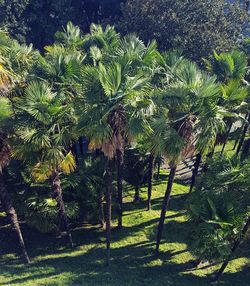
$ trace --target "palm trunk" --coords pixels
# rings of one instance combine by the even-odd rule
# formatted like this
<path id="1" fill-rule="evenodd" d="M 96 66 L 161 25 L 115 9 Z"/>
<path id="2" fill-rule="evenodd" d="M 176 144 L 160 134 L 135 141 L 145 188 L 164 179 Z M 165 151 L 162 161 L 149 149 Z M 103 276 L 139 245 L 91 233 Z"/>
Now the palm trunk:
<path id="1" fill-rule="evenodd" d="M 14 207 L 13 206 L 10 196 L 7 190 L 6 189 L 1 172 L 0 175 L 0 199 L 2 202 L 5 209 L 7 215 L 11 222 L 13 228 L 17 236 L 19 243 L 20 248 L 22 255 L 23 258 L 26 263 L 30 263 L 30 261 L 26 248 L 19 224 L 17 215 Z"/>
<path id="2" fill-rule="evenodd" d="M 157 173 L 156 180 L 159 180 L 160 172 L 161 163 L 160 162 L 160 158 L 157 164 Z"/>
<path id="3" fill-rule="evenodd" d="M 135 188 L 134 198 L 134 202 L 136 203 L 140 201 L 140 189 L 138 185 L 136 185 Z"/>
<path id="4" fill-rule="evenodd" d="M 53 194 L 56 201 L 60 219 L 62 224 L 63 230 L 66 231 L 71 247 L 73 247 L 73 243 L 70 229 L 69 228 L 68 220 L 67 217 L 64 203 L 62 194 L 61 183 L 58 172 L 57 170 L 54 170 L 53 174 L 51 175 Z"/>
<path id="5" fill-rule="evenodd" d="M 239 142 L 240 138 L 237 138 L 235 141 L 235 143 L 232 150 L 235 150 Z M 243 131 L 244 125 L 245 125 L 243 121 L 241 128 L 240 127 L 241 131 L 242 133 Z M 248 117 L 248 114 L 246 114 L 245 117 L 246 121 Z"/>
<path id="6" fill-rule="evenodd" d="M 196 160 L 194 164 L 194 170 L 193 168 L 191 183 L 189 193 L 191 193 L 194 186 L 195 186 L 196 178 L 198 174 L 199 167 L 201 163 L 202 158 L 202 154 L 200 153 L 198 153 L 196 157 Z"/>
<path id="7" fill-rule="evenodd" d="M 171 193 L 174 180 L 176 172 L 176 165 L 172 166 L 174 167 L 171 167 L 169 176 L 168 181 L 168 183 L 164 198 L 162 206 L 161 214 L 158 226 L 156 244 L 156 252 L 158 252 L 162 236 L 164 225 L 165 217 L 168 205 L 170 198 Z"/>
<path id="8" fill-rule="evenodd" d="M 232 248 L 231 253 L 227 259 L 226 259 L 217 273 L 214 278 L 214 282 L 215 281 L 219 280 L 220 277 L 226 268 L 228 264 L 232 258 L 238 247 L 244 238 L 250 226 L 250 217 L 248 217 L 247 221 L 242 230 L 241 233 L 240 237 L 236 240 Z"/>
<path id="9" fill-rule="evenodd" d="M 108 267 L 110 263 L 110 251 L 111 231 L 111 215 L 112 207 L 111 203 L 112 189 L 112 160 L 108 160 L 108 166 L 107 166 L 105 179 L 106 187 L 105 197 L 106 203 L 106 215 L 105 213 L 106 219 L 106 261 Z"/>
<path id="10" fill-rule="evenodd" d="M 223 146 L 221 152 L 221 156 L 223 154 L 225 147 L 228 141 L 229 136 L 232 128 L 233 123 L 230 123 L 226 136 L 225 140 L 223 144 Z"/>
<path id="11" fill-rule="evenodd" d="M 245 138 L 248 128 L 250 120 L 250 112 L 248 115 L 247 121 L 248 119 L 248 123 L 245 124 L 243 130 L 241 137 L 239 141 L 239 142 L 236 152 L 237 157 L 239 154 L 245 139 Z"/>
<path id="12" fill-rule="evenodd" d="M 149 157 L 149 165 L 148 182 L 148 191 L 147 206 L 147 210 L 150 210 L 151 208 L 151 202 L 152 188 L 153 176 L 154 168 L 154 164 L 155 158 L 153 154 L 150 154 Z"/>
<path id="13" fill-rule="evenodd" d="M 235 150 L 238 144 L 239 140 L 240 139 L 236 139 L 232 150 Z"/>
<path id="14" fill-rule="evenodd" d="M 99 211 L 99 222 L 102 228 L 105 228 L 105 217 L 104 212 L 105 214 L 104 209 L 104 196 L 102 192 L 101 194 L 98 201 Z"/>
<path id="15" fill-rule="evenodd" d="M 122 228 L 122 222 L 123 204 L 123 178 L 124 160 L 124 154 L 122 150 L 117 150 L 116 155 L 117 153 L 117 180 L 118 198 L 118 228 Z"/>

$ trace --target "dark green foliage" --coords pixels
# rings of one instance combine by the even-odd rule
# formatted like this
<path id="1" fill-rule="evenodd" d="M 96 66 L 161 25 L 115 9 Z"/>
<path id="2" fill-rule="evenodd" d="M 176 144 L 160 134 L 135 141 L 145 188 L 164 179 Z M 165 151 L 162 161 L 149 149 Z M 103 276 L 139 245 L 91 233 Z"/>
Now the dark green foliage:
<path id="1" fill-rule="evenodd" d="M 182 1 L 178 0 L 147 0 L 143 1 L 137 0 L 128 0 L 122 8 L 123 17 L 119 25 L 120 29 L 127 33 L 135 32 L 146 42 L 154 38 L 156 39 L 161 49 L 178 48 L 183 49 L 185 55 L 195 60 L 199 61 L 204 57 L 208 57 L 213 50 L 220 51 L 229 50 L 236 46 L 236 40 L 240 38 L 243 31 L 243 23 L 246 18 L 245 10 L 237 3 L 233 4 L 225 4 L 225 0 L 186 0 Z"/>
<path id="2" fill-rule="evenodd" d="M 0 25 L 5 25 L 13 37 L 23 42 L 26 40 L 29 43 L 33 43 L 35 47 L 42 50 L 44 46 L 52 43 L 54 39 L 54 34 L 70 21 L 74 21 L 74 24 L 79 25 L 84 32 L 88 32 L 91 23 L 98 23 L 109 17 L 115 17 L 120 15 L 120 4 L 123 0 L 83 0 L 85 1 L 75 0 L 68 1 L 66 0 L 46 0 L 42 1 L 38 0 L 13 0 L 0 0 Z"/>
<path id="3" fill-rule="evenodd" d="M 249 162 L 246 162 L 241 166 L 237 160 L 230 160 L 220 157 L 209 163 L 209 169 L 200 179 L 200 184 L 197 188 L 196 192 L 192 195 L 188 202 L 189 214 L 193 226 L 192 243 L 193 252 L 201 259 L 206 259 L 210 261 L 218 261 L 226 258 L 230 255 L 233 244 L 240 234 L 246 220 L 248 216 L 250 199 L 248 187 L 249 185 Z"/>
<path id="4" fill-rule="evenodd" d="M 0 0 L 0 24 L 1 26 L 5 26 L 8 30 L 10 32 L 11 36 L 17 39 L 21 42 L 24 42 L 28 28 L 26 22 L 26 20 L 24 14 L 30 1 L 28 0 Z"/>

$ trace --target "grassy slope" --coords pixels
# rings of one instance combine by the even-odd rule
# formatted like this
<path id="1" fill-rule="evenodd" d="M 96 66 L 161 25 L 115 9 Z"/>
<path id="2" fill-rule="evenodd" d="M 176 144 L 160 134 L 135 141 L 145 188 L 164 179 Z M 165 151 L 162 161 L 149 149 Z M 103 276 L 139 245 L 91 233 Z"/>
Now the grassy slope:
<path id="1" fill-rule="evenodd" d="M 11 238 L 6 236 L 8 232 L 0 230 L 0 251 L 4 252 L 0 260 L 0 285 L 26 286 L 47 285 L 77 285 L 81 286 L 96 285 L 144 285 L 203 286 L 210 285 L 209 276 L 219 265 L 199 270 L 193 268 L 192 262 L 193 258 L 189 251 L 189 224 L 185 215 L 185 201 L 188 187 L 175 183 L 170 206 L 171 210 L 168 212 L 160 256 L 155 256 L 153 252 L 156 227 L 166 183 L 166 176 L 162 176 L 161 183 L 154 185 L 153 200 L 153 210 L 148 213 L 145 209 L 145 201 L 137 205 L 132 204 L 132 193 L 128 193 L 125 199 L 124 229 L 120 231 L 113 230 L 112 237 L 112 260 L 109 272 L 104 266 L 105 248 L 105 240 L 103 231 L 93 227 L 86 227 L 74 231 L 73 236 L 77 246 L 72 250 L 65 247 L 65 238 L 57 238 L 44 235 L 42 236 L 30 231 L 25 230 L 25 237 L 28 242 L 29 252 L 32 258 L 32 263 L 29 267 L 24 265 L 10 252 L 11 247 L 5 244 L 11 242 Z M 230 264 L 218 285 L 231 286 L 249 286 L 250 274 L 246 267 L 250 254 L 246 247 L 242 247 L 237 256 Z M 145 188 L 142 193 L 143 199 L 147 198 Z"/>

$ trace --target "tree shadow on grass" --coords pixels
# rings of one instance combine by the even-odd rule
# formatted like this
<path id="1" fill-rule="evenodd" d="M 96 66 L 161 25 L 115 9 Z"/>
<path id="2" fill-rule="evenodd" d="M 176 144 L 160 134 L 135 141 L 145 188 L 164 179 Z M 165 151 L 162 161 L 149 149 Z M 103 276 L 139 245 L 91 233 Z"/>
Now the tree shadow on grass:
<path id="1" fill-rule="evenodd" d="M 152 245 L 146 241 L 122 247 L 112 249 L 111 265 L 108 270 L 104 265 L 105 249 L 100 247 L 92 248 L 85 252 L 72 257 L 68 256 L 60 257 L 49 257 L 33 263 L 29 267 L 17 265 L 5 266 L 5 270 L 10 275 L 19 273 L 21 277 L 16 277 L 10 278 L 6 284 L 0 284 L 1 286 L 14 284 L 19 285 L 24 284 L 30 280 L 56 277 L 61 274 L 68 274 L 67 278 L 59 283 L 52 281 L 45 285 L 66 285 L 64 286 L 78 285 L 155 285 L 202 286 L 210 285 L 211 279 L 211 274 L 206 277 L 199 277 L 192 273 L 182 273 L 190 268 L 191 261 L 177 264 L 169 261 L 172 254 L 168 252 L 156 256 L 151 252 Z M 249 273 L 245 267 L 240 272 L 232 274 L 226 273 L 222 276 L 221 281 L 215 285 L 234 286 L 248 286 Z M 246 281 L 242 281 L 243 277 L 245 277 Z"/>
<path id="2" fill-rule="evenodd" d="M 210 277 L 199 277 L 195 275 L 196 269 L 192 269 L 193 265 L 191 260 L 181 263 L 174 263 L 171 259 L 171 257 L 184 253 L 187 249 L 175 251 L 162 251 L 156 256 L 154 252 L 155 242 L 155 227 L 158 220 L 155 218 L 130 227 L 125 227 L 120 231 L 112 230 L 111 263 L 109 270 L 105 267 L 105 242 L 99 239 L 105 234 L 97 229 L 78 230 L 73 233 L 75 240 L 79 240 L 84 247 L 84 250 L 80 246 L 73 249 L 60 249 L 61 246 L 53 249 L 44 247 L 34 250 L 34 254 L 42 256 L 34 259 L 30 266 L 19 264 L 17 260 L 13 261 L 2 259 L 0 262 L 0 272 L 4 273 L 8 275 L 8 282 L 4 283 L 0 283 L 1 286 L 8 285 L 23 285 L 31 281 L 41 280 L 46 278 L 46 285 L 62 285 L 66 286 L 85 285 L 149 285 L 204 286 L 210 285 Z M 187 236 L 188 222 L 181 222 L 174 220 L 166 221 L 162 243 L 187 243 Z M 242 273 L 228 274 L 226 273 L 217 285 L 232 286 L 247 286 L 243 279 Z M 141 231 L 152 226 L 152 236 L 147 237 L 147 239 L 126 245 L 121 246 L 116 243 L 127 237 L 139 236 Z M 53 243 L 51 237 L 45 242 L 48 244 Z M 42 250 L 47 255 L 45 256 L 40 255 Z M 55 281 L 62 276 L 60 281 Z"/>

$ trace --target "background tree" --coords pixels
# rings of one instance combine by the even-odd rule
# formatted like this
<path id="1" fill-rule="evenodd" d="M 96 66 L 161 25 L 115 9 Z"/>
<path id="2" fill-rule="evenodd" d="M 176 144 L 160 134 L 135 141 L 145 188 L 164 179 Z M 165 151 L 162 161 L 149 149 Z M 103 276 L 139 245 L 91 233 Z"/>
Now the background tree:
<path id="1" fill-rule="evenodd" d="M 128 0 L 122 7 L 122 18 L 119 24 L 120 29 L 125 33 L 135 32 L 146 42 L 152 39 L 156 39 L 161 49 L 181 48 L 186 56 L 199 62 L 204 57 L 208 57 L 213 50 L 220 51 L 229 50 L 236 46 L 236 40 L 240 38 L 244 30 L 243 24 L 246 18 L 245 10 L 240 6 L 238 2 L 228 3 L 223 0 L 207 0 L 197 1 L 187 0 L 183 1 L 163 0 L 148 0 L 144 1 L 134 0 Z M 214 28 L 216 24 L 216 33 L 214 33 Z"/>
<path id="2" fill-rule="evenodd" d="M 41 50 L 46 46 L 54 42 L 54 34 L 64 26 L 66 26 L 68 21 L 73 21 L 76 25 L 80 26 L 82 31 L 86 33 L 89 32 L 91 23 L 99 23 L 104 21 L 110 17 L 116 17 L 120 16 L 120 4 L 123 0 L 86 0 L 82 1 L 76 0 L 69 1 L 63 0 L 59 1 L 55 0 L 50 1 L 24 0 L 20 1 L 4 0 L 0 0 L 0 24 L 5 26 L 13 37 L 23 42 L 33 43 L 35 47 Z"/>
<path id="3" fill-rule="evenodd" d="M 1 0 L 0 3 L 0 25 L 5 27 L 9 32 L 12 37 L 23 43 L 25 42 L 26 38 L 26 34 L 28 30 L 26 19 L 24 15 L 28 5 L 30 1 L 28 0 Z"/>

